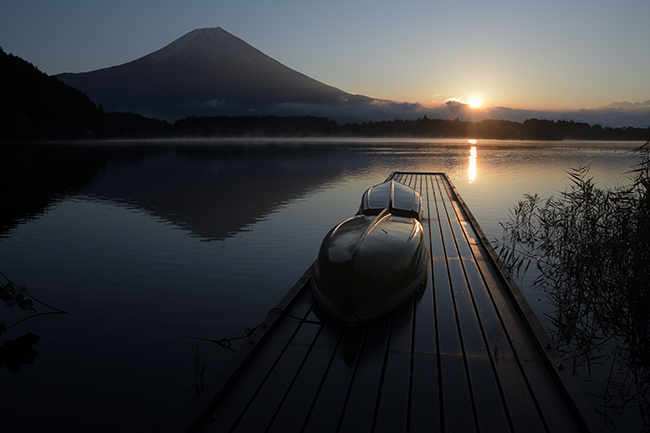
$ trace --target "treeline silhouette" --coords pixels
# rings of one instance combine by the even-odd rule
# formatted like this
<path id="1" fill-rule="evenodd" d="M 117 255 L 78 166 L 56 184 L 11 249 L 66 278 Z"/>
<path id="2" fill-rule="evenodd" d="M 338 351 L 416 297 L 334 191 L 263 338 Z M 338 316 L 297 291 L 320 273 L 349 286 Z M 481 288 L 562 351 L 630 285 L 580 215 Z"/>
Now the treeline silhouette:
<path id="1" fill-rule="evenodd" d="M 522 123 L 505 120 L 496 120 L 490 119 L 477 122 L 455 120 L 429 119 L 425 116 L 416 120 L 396 120 L 383 122 L 356 124 L 345 124 L 341 128 L 345 135 L 377 137 L 381 136 L 392 137 L 455 138 L 495 139 L 512 140 L 562 140 L 566 139 L 581 140 L 618 140 L 643 141 L 650 138 L 650 128 L 636 128 L 632 127 L 614 128 L 562 120 L 556 121 L 531 118 Z"/>
<path id="2" fill-rule="evenodd" d="M 72 139 L 163 138 L 246 137 L 381 137 L 507 139 L 534 140 L 617 140 L 644 141 L 650 138 L 650 128 L 621 127 L 613 128 L 568 121 L 529 119 L 522 123 L 504 120 L 485 120 L 477 122 L 441 119 L 430 119 L 425 116 L 421 119 L 338 124 L 330 119 L 310 116 L 283 117 L 273 116 L 205 117 L 190 117 L 171 122 L 146 117 L 132 113 L 104 112 L 102 106 L 97 107 L 85 94 L 40 71 L 37 67 L 19 57 L 5 53 L 0 47 L 0 141 L 27 141 Z"/>

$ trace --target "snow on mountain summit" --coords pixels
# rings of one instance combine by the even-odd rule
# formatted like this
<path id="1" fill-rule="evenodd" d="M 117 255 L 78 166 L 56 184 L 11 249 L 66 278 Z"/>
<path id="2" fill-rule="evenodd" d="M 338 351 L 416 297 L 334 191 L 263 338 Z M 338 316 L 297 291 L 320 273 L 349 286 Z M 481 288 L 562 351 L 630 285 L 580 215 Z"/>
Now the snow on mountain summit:
<path id="1" fill-rule="evenodd" d="M 252 63 L 256 63 L 261 57 L 268 57 L 261 52 L 240 39 L 224 30 L 220 27 L 210 28 L 197 29 L 190 32 L 162 48 L 140 59 L 145 60 L 161 61 L 175 59 L 199 58 L 213 62 L 226 57 L 234 58 Z"/>

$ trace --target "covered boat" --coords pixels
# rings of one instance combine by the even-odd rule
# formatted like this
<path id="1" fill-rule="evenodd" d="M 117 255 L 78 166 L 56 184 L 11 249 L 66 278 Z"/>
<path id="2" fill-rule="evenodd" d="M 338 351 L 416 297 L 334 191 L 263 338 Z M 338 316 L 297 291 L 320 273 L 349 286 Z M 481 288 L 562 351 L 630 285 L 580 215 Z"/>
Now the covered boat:
<path id="1" fill-rule="evenodd" d="M 426 263 L 428 255 L 420 219 L 422 211 L 422 199 L 415 190 L 391 180 L 366 190 L 358 214 L 341 222 L 328 233 L 323 241 L 315 264 L 312 282 L 312 288 L 319 306 L 330 316 L 340 323 L 351 325 L 367 322 L 388 313 L 412 295 L 426 277 Z"/>

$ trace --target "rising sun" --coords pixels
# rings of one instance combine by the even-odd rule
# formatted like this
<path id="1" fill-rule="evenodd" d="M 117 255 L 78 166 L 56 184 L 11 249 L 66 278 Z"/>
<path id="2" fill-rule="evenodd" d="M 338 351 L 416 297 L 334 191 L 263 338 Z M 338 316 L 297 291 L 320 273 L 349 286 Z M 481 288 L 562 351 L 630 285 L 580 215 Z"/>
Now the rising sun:
<path id="1" fill-rule="evenodd" d="M 469 100 L 469 104 L 471 108 L 476 108 L 480 107 L 481 103 L 481 100 L 477 98 L 473 98 Z"/>

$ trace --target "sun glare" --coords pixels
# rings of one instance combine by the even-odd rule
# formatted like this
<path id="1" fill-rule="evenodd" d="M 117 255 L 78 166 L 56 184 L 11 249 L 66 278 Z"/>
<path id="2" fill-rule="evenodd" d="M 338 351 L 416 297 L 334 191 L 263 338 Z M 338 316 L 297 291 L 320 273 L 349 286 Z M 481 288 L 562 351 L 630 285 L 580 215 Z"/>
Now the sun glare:
<path id="1" fill-rule="evenodd" d="M 480 107 L 481 103 L 480 99 L 476 98 L 473 98 L 469 100 L 469 104 L 471 108 L 476 108 Z"/>

